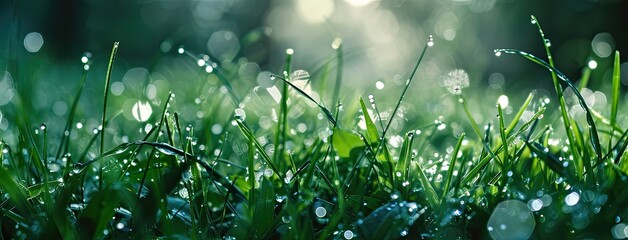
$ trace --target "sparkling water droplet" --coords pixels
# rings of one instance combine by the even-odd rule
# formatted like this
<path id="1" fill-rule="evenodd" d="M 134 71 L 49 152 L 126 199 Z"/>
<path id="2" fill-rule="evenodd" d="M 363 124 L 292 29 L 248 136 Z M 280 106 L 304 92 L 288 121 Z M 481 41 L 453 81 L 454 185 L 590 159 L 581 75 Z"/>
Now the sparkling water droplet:
<path id="1" fill-rule="evenodd" d="M 496 57 L 498 57 L 502 55 L 502 52 L 498 50 L 495 50 L 494 52 Z"/>
<path id="2" fill-rule="evenodd" d="M 551 41 L 548 39 L 544 39 L 544 43 L 546 47 L 551 47 Z"/>
<path id="3" fill-rule="evenodd" d="M 42 131 L 46 130 L 47 127 L 46 126 L 43 122 L 40 126 L 40 128 Z"/>
<path id="4" fill-rule="evenodd" d="M 274 173 L 272 169 L 268 168 L 264 170 L 264 176 L 267 177 L 272 177 Z"/>
<path id="5" fill-rule="evenodd" d="M 294 50 L 292 48 L 288 48 L 287 50 L 286 48 L 286 54 L 290 55 L 294 54 Z"/>
<path id="6" fill-rule="evenodd" d="M 565 202 L 568 206 L 572 206 L 576 205 L 579 201 L 580 200 L 580 196 L 577 192 L 573 192 L 569 194 L 565 197 Z"/>
<path id="7" fill-rule="evenodd" d="M 292 217 L 288 215 L 286 215 L 282 217 L 282 221 L 285 223 L 290 223 L 292 219 Z"/>
<path id="8" fill-rule="evenodd" d="M 343 233 L 343 237 L 348 240 L 354 238 L 354 234 L 351 230 L 347 230 Z"/>
<path id="9" fill-rule="evenodd" d="M 375 84 L 375 85 L 378 90 L 382 90 L 385 86 L 383 82 L 381 81 L 377 81 Z"/>
<path id="10" fill-rule="evenodd" d="M 332 43 L 332 45 L 331 45 L 333 49 L 337 49 L 341 47 L 340 46 L 342 45 L 342 39 L 340 38 L 335 38 Z"/>
<path id="11" fill-rule="evenodd" d="M 81 62 L 84 64 L 91 64 L 92 56 L 93 55 L 89 52 L 84 52 L 81 58 Z"/>
<path id="12" fill-rule="evenodd" d="M 531 15 L 531 24 L 537 24 L 537 20 L 535 16 L 533 15 Z"/>
<path id="13" fill-rule="evenodd" d="M 427 46 L 430 47 L 434 46 L 434 42 L 433 37 L 432 35 L 429 35 L 428 39 Z"/>
<path id="14" fill-rule="evenodd" d="M 178 48 L 178 53 L 181 54 L 185 53 L 185 48 L 184 50 L 183 46 L 182 46 Z"/>
<path id="15" fill-rule="evenodd" d="M 237 120 L 244 121 L 246 118 L 246 111 L 245 113 L 244 109 L 240 108 L 236 108 L 235 111 L 235 117 Z"/>
<path id="16" fill-rule="evenodd" d="M 587 65 L 588 65 L 589 68 L 592 69 L 592 70 L 597 68 L 598 64 L 595 60 L 590 60 Z"/>
<path id="17" fill-rule="evenodd" d="M 318 207 L 315 209 L 315 213 L 317 217 L 322 218 L 326 216 L 327 212 L 325 208 L 323 207 Z"/>

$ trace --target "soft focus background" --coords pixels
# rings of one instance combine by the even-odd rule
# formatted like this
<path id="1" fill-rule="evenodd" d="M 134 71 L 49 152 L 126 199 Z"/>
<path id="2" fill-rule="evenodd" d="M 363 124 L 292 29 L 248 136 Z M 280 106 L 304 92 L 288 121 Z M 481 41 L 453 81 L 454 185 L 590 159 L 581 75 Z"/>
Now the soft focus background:
<path id="1" fill-rule="evenodd" d="M 340 98 L 350 111 L 356 111 L 357 97 L 373 94 L 384 118 L 394 105 L 417 57 L 430 34 L 434 36 L 435 46 L 429 50 L 401 110 L 404 120 L 391 125 L 397 130 L 413 128 L 443 116 L 460 114 L 455 100 L 442 85 L 443 76 L 454 69 L 464 69 L 470 75 L 470 87 L 463 90 L 479 122 L 486 122 L 499 96 L 506 95 L 517 107 L 532 89 L 540 96 L 553 94 L 550 75 L 543 69 L 520 58 L 510 56 L 494 57 L 494 48 L 516 48 L 544 57 L 543 44 L 535 26 L 530 24 L 530 14 L 537 16 L 551 44 L 557 66 L 576 82 L 586 66 L 594 67 L 588 91 L 583 92 L 593 105 L 606 106 L 606 96 L 600 90 L 608 91 L 613 51 L 628 49 L 628 33 L 625 29 L 628 2 L 617 0 L 567 0 L 545 1 L 501 0 L 441 0 L 437 1 L 371 0 L 298 0 L 294 1 L 248 0 L 203 0 L 193 1 L 149 0 L 122 1 L 86 0 L 48 1 L 20 0 L 0 2 L 0 114 L 0 131 L 10 140 L 15 110 L 11 106 L 19 92 L 33 117 L 33 126 L 45 121 L 61 130 L 84 67 L 91 68 L 79 111 L 95 118 L 82 120 L 87 129 L 98 126 L 107 61 L 113 41 L 120 41 L 120 47 L 112 76 L 110 108 L 121 111 L 126 120 L 137 123 L 157 121 L 155 114 L 170 90 L 177 95 L 177 109 L 184 121 L 195 125 L 214 124 L 213 132 L 218 135 L 237 107 L 262 129 L 268 129 L 275 109 L 278 84 L 268 77 L 269 73 L 281 73 L 286 49 L 294 49 L 293 68 L 309 72 L 308 92 L 323 99 L 325 105 L 330 106 L 336 71 L 336 49 L 341 43 L 344 54 L 343 85 Z M 225 88 L 207 66 L 220 67 L 226 72 L 235 91 L 244 101 L 237 106 L 230 101 Z M 318 112 L 310 105 L 298 100 L 292 118 L 303 118 L 305 111 Z M 461 132 L 464 126 L 452 123 L 453 132 Z M 196 120 L 212 115 L 211 123 Z M 208 110 L 208 106 L 221 106 L 222 111 Z M 142 116 L 137 115 L 137 109 L 145 109 Z M 190 54 L 179 54 L 180 47 Z M 621 67 L 628 73 L 628 62 Z M 127 124 L 115 127 L 135 128 Z M 628 78 L 622 78 L 623 83 L 628 85 Z"/>

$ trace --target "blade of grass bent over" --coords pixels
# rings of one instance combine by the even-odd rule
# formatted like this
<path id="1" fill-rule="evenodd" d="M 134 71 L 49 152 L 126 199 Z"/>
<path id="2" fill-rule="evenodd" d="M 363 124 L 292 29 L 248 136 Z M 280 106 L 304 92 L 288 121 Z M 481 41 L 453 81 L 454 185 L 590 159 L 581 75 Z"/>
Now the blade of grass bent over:
<path id="1" fill-rule="evenodd" d="M 557 69 L 551 66 L 543 60 L 533 55 L 523 51 L 512 49 L 496 49 L 495 52 L 498 53 L 504 53 L 522 56 L 531 61 L 544 67 L 552 72 L 554 72 L 560 80 L 573 90 L 575 95 L 579 101 L 580 106 L 585 110 L 586 120 L 589 127 L 589 134 L 591 139 L 591 143 L 597 156 L 598 164 L 602 159 L 602 154 L 599 137 L 595 123 L 593 119 L 591 111 L 583 97 L 580 93 L 575 85 L 561 72 Z"/>

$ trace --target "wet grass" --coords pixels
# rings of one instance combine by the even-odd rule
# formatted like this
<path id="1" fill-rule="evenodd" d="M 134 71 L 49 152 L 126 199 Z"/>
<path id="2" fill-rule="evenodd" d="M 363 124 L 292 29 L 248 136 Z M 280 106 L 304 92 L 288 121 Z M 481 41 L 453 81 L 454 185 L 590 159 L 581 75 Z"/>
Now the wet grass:
<path id="1" fill-rule="evenodd" d="M 395 107 L 383 114 L 375 103 L 375 96 L 345 100 L 342 106 L 343 47 L 340 40 L 335 40 L 335 61 L 326 62 L 328 73 L 312 76 L 301 70 L 292 71 L 292 50 L 287 50 L 283 74 L 268 74 L 280 96 L 270 108 L 256 87 L 230 83 L 239 69 L 232 64 L 215 62 L 179 49 L 202 68 L 197 74 L 215 86 L 200 85 L 185 90 L 191 95 L 200 89 L 211 94 L 183 103 L 171 91 L 150 103 L 160 110 L 137 132 L 136 123 L 120 117 L 121 111 L 108 116 L 108 102 L 120 96 L 109 96 L 112 72 L 118 44 L 114 44 L 105 78 L 102 112 L 81 111 L 81 101 L 89 69 L 86 65 L 64 121 L 57 130 L 43 124 L 33 129 L 31 123 L 37 117 L 23 101 L 27 96 L 18 96 L 4 116 L 16 125 L 0 144 L 1 225 L 3 238 L 66 238 L 107 239 L 111 238 L 284 239 L 450 239 L 461 238 L 484 239 L 591 238 L 598 239 L 627 238 L 628 228 L 624 218 L 628 208 L 627 163 L 628 131 L 620 122 L 620 57 L 617 51 L 613 66 L 609 111 L 599 112 L 589 106 L 581 91 L 587 87 L 588 76 L 583 76 L 579 85 L 560 72 L 553 63 L 549 41 L 545 37 L 537 19 L 532 17 L 545 46 L 547 60 L 519 50 L 497 49 L 495 54 L 507 61 L 507 54 L 525 58 L 550 72 L 556 94 L 554 99 L 532 93 L 520 103 L 511 103 L 514 115 L 505 114 L 505 103 L 472 106 L 463 94 L 469 80 L 464 70 L 455 70 L 446 76 L 446 85 L 462 117 L 446 116 L 397 133 L 391 127 L 394 120 L 403 118 L 398 112 L 406 97 L 423 60 L 430 57 L 434 41 L 429 38 L 399 92 Z M 326 83 L 335 81 L 332 99 L 319 99 L 309 78 Z M 189 104 L 204 110 L 195 121 L 187 122 L 180 117 Z M 446 122 L 465 122 L 469 133 L 447 132 Z M 477 110 L 497 117 L 479 123 L 473 116 Z M 86 130 L 91 118 L 94 131 Z"/>

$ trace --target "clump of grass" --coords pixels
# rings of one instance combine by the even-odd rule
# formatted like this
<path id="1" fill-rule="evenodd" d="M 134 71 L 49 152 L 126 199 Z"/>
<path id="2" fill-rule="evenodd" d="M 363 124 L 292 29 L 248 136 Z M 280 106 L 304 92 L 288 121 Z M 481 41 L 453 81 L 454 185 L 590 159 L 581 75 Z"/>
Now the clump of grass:
<path id="1" fill-rule="evenodd" d="M 456 70 L 447 76 L 447 87 L 467 119 L 443 118 L 400 133 L 392 133 L 391 125 L 412 85 L 421 63 L 434 43 L 430 36 L 385 123 L 373 96 L 369 96 L 370 107 L 362 98 L 355 99 L 356 111 L 343 110 L 339 102 L 343 68 L 343 47 L 337 42 L 336 59 L 336 79 L 331 109 L 310 92 L 294 84 L 306 74 L 302 70 L 292 71 L 292 50 L 287 52 L 283 75 L 270 75 L 281 90 L 274 126 L 265 128 L 246 115 L 262 108 L 249 100 L 254 91 L 236 89 L 230 83 L 238 68 L 229 64 L 209 63 L 199 75 L 227 88 L 224 94 L 206 99 L 210 114 L 196 123 L 182 121 L 174 94 L 170 92 L 157 102 L 162 109 L 155 123 L 144 125 L 139 133 L 134 131 L 121 141 L 104 132 L 127 131 L 124 121 L 106 114 L 113 61 L 119 44 L 114 44 L 107 70 L 103 107 L 99 128 L 92 132 L 74 128 L 77 120 L 99 117 L 79 114 L 78 107 L 89 68 L 85 68 L 63 129 L 53 129 L 43 124 L 31 131 L 28 112 L 17 103 L 18 138 L 0 142 L 1 225 L 3 236 L 10 238 L 143 238 L 240 239 L 263 238 L 337 239 L 496 238 L 626 238 L 624 215 L 628 209 L 627 164 L 624 154 L 628 145 L 628 132 L 619 124 L 620 71 L 618 51 L 614 60 L 610 116 L 604 116 L 587 105 L 575 84 L 554 66 L 549 45 L 536 17 L 532 21 L 542 37 L 548 61 L 519 50 L 497 49 L 495 55 L 510 54 L 523 57 L 550 71 L 558 102 L 559 116 L 546 115 L 546 109 L 555 107 L 549 99 L 531 92 L 512 117 L 504 113 L 504 105 L 481 106 L 498 117 L 492 121 L 476 121 L 463 92 L 469 80 L 465 70 Z M 474 133 L 447 134 L 445 119 L 469 123 L 464 129 Z M 300 99 L 313 104 L 311 109 L 303 110 L 305 118 L 290 118 Z M 576 95 L 578 105 L 568 107 L 564 92 L 567 87 Z M 570 115 L 569 108 L 583 108 L 584 116 Z M 353 123 L 343 120 L 342 114 L 359 116 Z M 551 124 L 559 120 L 565 136 Z M 229 98 L 233 108 L 223 106 L 223 98 Z M 216 120 L 223 111 L 228 118 L 223 122 Z M 328 82 L 330 74 L 321 74 L 321 82 Z M 182 48 L 179 52 L 194 56 Z M 298 135 L 293 125 L 300 126 Z"/>

